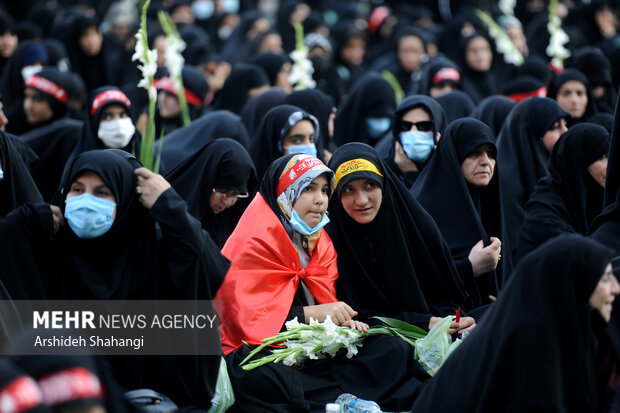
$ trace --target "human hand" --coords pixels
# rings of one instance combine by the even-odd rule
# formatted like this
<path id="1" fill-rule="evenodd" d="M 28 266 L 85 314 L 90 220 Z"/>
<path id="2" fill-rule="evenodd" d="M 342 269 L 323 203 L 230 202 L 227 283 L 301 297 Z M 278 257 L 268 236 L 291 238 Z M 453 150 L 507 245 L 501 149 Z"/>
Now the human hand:
<path id="1" fill-rule="evenodd" d="M 402 172 L 413 172 L 418 171 L 418 169 L 414 162 L 408 157 L 404 151 L 400 142 L 395 142 L 395 155 L 394 160 L 397 165 Z"/>
<path id="2" fill-rule="evenodd" d="M 485 248 L 481 239 L 471 250 L 468 258 L 472 265 L 473 273 L 475 277 L 494 270 L 497 266 L 498 262 L 501 258 L 501 241 L 497 238 L 491 236 L 491 244 Z"/>
<path id="3" fill-rule="evenodd" d="M 325 149 L 323 149 L 323 157 L 325 161 L 325 164 L 328 164 L 332 156 L 332 154 L 329 150 Z"/>
<path id="4" fill-rule="evenodd" d="M 448 330 L 448 334 L 452 335 L 456 333 L 459 329 L 461 323 L 459 322 L 452 321 Z M 430 330 L 434 324 L 442 319 L 441 317 L 431 317 L 429 321 L 429 325 L 428 329 L 430 332 Z M 465 317 L 461 318 L 462 319 Z"/>
<path id="5" fill-rule="evenodd" d="M 215 93 L 223 88 L 226 80 L 230 74 L 232 68 L 230 64 L 226 62 L 222 62 L 217 64 L 213 73 L 209 73 L 206 77 L 210 92 Z"/>
<path id="6" fill-rule="evenodd" d="M 138 179 L 136 190 L 139 196 L 140 203 L 147 209 L 151 209 L 154 204 L 162 193 L 171 187 L 171 186 L 162 176 L 151 171 L 143 167 L 142 167 L 135 170 L 134 172 Z"/>
<path id="7" fill-rule="evenodd" d="M 491 302 L 495 302 L 497 298 L 493 295 L 489 295 L 488 297 Z"/>
<path id="8" fill-rule="evenodd" d="M 328 314 L 330 316 L 332 321 L 337 325 L 342 325 L 353 317 L 359 314 L 350 307 L 350 306 L 343 302 L 335 302 L 326 304 L 307 306 L 304 307 L 305 321 L 307 323 L 313 318 L 320 322 L 324 322 Z"/>
<path id="9" fill-rule="evenodd" d="M 342 324 L 342 326 L 347 326 L 353 329 L 355 329 L 361 332 L 366 332 L 370 329 L 369 328 L 368 324 L 355 320 L 351 319 Z"/>
<path id="10" fill-rule="evenodd" d="M 463 332 L 466 331 L 471 332 L 476 327 L 476 323 L 474 318 L 470 317 L 461 317 L 458 330 L 457 333 L 459 338 L 461 337 Z"/>
<path id="11" fill-rule="evenodd" d="M 53 225 L 54 229 L 53 234 L 55 235 L 58 233 L 60 226 L 64 224 L 64 218 L 62 213 L 59 207 L 55 205 L 50 205 L 51 213 L 52 211 L 53 221 Z"/>

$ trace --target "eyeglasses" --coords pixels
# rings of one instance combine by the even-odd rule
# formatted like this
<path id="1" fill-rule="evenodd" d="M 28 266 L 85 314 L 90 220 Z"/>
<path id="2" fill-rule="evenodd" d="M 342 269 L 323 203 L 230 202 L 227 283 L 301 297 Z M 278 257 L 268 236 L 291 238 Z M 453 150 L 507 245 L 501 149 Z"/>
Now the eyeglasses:
<path id="1" fill-rule="evenodd" d="M 427 121 L 411 122 L 403 120 L 399 120 L 398 123 L 398 128 L 400 132 L 410 131 L 414 125 L 420 131 L 426 132 L 427 131 L 432 131 L 434 123 L 433 121 Z"/>
<path id="2" fill-rule="evenodd" d="M 232 199 L 234 200 L 248 198 L 250 194 L 246 193 L 241 193 L 234 191 L 228 191 L 216 189 L 212 189 L 213 194 L 218 197 L 225 199 Z"/>

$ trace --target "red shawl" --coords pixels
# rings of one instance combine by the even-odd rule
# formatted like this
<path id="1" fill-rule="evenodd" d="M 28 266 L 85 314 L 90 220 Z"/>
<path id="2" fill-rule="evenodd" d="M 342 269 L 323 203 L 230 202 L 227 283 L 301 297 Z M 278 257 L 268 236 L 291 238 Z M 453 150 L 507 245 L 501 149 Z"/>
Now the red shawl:
<path id="1" fill-rule="evenodd" d="M 258 193 L 246 210 L 235 229 L 222 250 L 222 254 L 232 262 L 226 277 L 215 298 L 222 301 L 222 341 L 223 351 L 227 355 L 242 346 L 242 340 L 254 345 L 260 345 L 262 339 L 275 335 L 280 331 L 290 310 L 300 279 L 304 280 L 314 298 L 321 304 L 337 301 L 335 283 L 338 276 L 335 249 L 327 233 L 323 229 L 308 268 L 301 268 L 298 254 L 281 222 L 260 194 Z"/>

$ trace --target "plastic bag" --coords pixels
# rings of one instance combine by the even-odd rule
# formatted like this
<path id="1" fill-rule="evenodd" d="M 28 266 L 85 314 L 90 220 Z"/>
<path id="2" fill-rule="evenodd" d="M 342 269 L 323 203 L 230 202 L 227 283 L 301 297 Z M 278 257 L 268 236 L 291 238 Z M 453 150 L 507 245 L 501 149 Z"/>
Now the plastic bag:
<path id="1" fill-rule="evenodd" d="M 235 401 L 235 397 L 234 394 L 228 373 L 226 363 L 222 356 L 218 376 L 214 397 L 212 399 L 212 405 L 208 412 L 211 413 L 223 413 L 233 405 Z"/>
<path id="2" fill-rule="evenodd" d="M 439 369 L 448 357 L 458 346 L 466 336 L 468 332 L 464 332 L 461 339 L 457 339 L 453 343 L 451 335 L 447 332 L 453 320 L 452 316 L 448 316 L 435 323 L 425 338 L 418 339 L 415 343 L 414 357 L 429 375 L 433 376 Z"/>

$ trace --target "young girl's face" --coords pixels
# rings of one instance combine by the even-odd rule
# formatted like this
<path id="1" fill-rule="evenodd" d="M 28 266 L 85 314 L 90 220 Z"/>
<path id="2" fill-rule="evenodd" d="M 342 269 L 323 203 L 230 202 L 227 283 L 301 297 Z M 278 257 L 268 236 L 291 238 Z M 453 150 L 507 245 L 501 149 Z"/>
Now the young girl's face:
<path id="1" fill-rule="evenodd" d="M 302 193 L 295 203 L 293 208 L 304 222 L 311 227 L 315 227 L 319 224 L 326 212 L 329 198 L 329 183 L 327 177 L 323 174 L 314 179 L 303 191 Z"/>
<path id="2" fill-rule="evenodd" d="M 344 186 L 341 195 L 341 200 L 344 210 L 356 221 L 361 224 L 366 224 L 372 222 L 378 214 L 382 201 L 382 190 L 380 186 L 376 181 L 368 179 L 358 179 L 352 181 Z"/>

